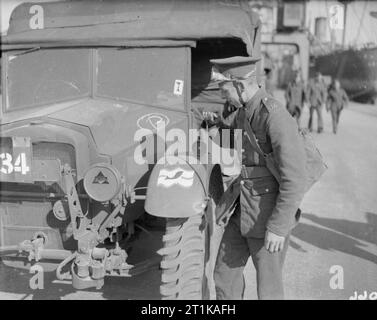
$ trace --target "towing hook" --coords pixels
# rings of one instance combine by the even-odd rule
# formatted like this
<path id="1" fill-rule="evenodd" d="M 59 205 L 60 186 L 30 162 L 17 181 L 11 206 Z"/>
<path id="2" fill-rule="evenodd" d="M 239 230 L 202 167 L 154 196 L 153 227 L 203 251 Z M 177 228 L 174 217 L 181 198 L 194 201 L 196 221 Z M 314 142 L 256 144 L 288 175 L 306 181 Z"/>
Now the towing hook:
<path id="1" fill-rule="evenodd" d="M 48 237 L 47 236 L 44 232 L 40 231 L 37 232 L 33 235 L 32 240 L 33 244 L 35 242 L 42 243 L 42 245 L 46 245 L 47 241 L 48 241 Z"/>
<path id="2" fill-rule="evenodd" d="M 31 240 L 25 240 L 21 242 L 18 246 L 18 250 L 20 253 L 24 251 L 28 253 L 28 260 L 30 261 L 35 260 L 37 263 L 41 258 L 40 253 L 43 249 L 45 244 L 46 244 L 48 239 L 46 234 L 42 232 L 39 231 L 34 234 Z"/>

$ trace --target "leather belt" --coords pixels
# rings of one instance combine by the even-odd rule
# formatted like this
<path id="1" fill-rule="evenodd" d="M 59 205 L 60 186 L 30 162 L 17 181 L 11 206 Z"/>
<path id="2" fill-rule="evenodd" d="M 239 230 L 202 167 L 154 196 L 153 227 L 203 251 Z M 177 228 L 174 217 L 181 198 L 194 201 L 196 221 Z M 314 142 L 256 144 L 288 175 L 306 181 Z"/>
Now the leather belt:
<path id="1" fill-rule="evenodd" d="M 267 167 L 257 166 L 248 166 L 248 167 L 243 165 L 241 169 L 241 177 L 245 179 L 250 178 L 256 178 L 269 176 L 273 176 L 271 172 L 269 171 Z"/>

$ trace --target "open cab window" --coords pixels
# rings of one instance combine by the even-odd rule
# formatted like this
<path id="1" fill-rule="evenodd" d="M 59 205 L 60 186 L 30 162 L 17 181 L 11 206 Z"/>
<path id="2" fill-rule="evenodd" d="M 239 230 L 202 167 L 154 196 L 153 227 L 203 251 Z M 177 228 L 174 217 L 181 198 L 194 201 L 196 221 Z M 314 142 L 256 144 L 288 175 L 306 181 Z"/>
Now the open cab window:
<path id="1" fill-rule="evenodd" d="M 185 48 L 143 48 L 115 49 L 104 48 L 97 51 L 98 69 L 97 68 L 96 94 L 102 96 L 114 99 L 126 100 L 138 103 L 149 105 L 169 107 L 176 109 L 184 109 L 185 87 L 185 74 L 187 67 L 187 54 Z"/>

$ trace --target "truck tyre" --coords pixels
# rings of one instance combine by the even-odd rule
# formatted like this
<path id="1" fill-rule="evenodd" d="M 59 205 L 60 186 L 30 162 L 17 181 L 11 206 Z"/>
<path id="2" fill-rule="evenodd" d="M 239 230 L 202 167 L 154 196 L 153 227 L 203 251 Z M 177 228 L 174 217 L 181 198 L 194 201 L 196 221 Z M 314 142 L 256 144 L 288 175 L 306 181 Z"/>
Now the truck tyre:
<path id="1" fill-rule="evenodd" d="M 199 214 L 188 218 L 167 218 L 166 229 L 163 238 L 163 248 L 158 252 L 161 256 L 161 271 L 162 269 L 160 291 L 162 299 L 195 300 L 205 299 L 208 291 L 206 287 L 205 266 L 206 266 L 208 241 L 205 219 L 203 214 Z"/>

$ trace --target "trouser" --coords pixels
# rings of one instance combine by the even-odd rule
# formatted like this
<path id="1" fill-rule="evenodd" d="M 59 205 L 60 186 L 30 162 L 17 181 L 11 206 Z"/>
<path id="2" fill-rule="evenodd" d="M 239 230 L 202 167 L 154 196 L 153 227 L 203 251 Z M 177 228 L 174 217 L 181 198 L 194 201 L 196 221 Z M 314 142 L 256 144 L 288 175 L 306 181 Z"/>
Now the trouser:
<path id="1" fill-rule="evenodd" d="M 309 112 L 310 110 L 309 119 L 308 128 L 311 132 L 312 131 L 313 115 L 314 111 L 316 111 L 318 120 L 318 131 L 319 133 L 323 131 L 323 127 L 322 110 L 322 106 L 311 106 Z"/>
<path id="2" fill-rule="evenodd" d="M 243 271 L 249 257 L 251 256 L 256 271 L 257 279 L 257 294 L 259 299 L 284 299 L 284 294 L 282 276 L 282 270 L 288 246 L 289 236 L 286 239 L 283 250 L 279 252 L 273 253 L 268 252 L 264 246 L 264 239 L 250 238 L 246 238 L 242 236 L 239 228 L 231 218 L 226 228 L 221 242 L 214 273 L 217 300 L 230 300 L 234 299 L 239 300 L 243 298 L 245 286 Z"/>
<path id="3" fill-rule="evenodd" d="M 331 108 L 331 113 L 332 121 L 333 133 L 335 134 L 337 133 L 337 129 L 342 108 Z"/>

